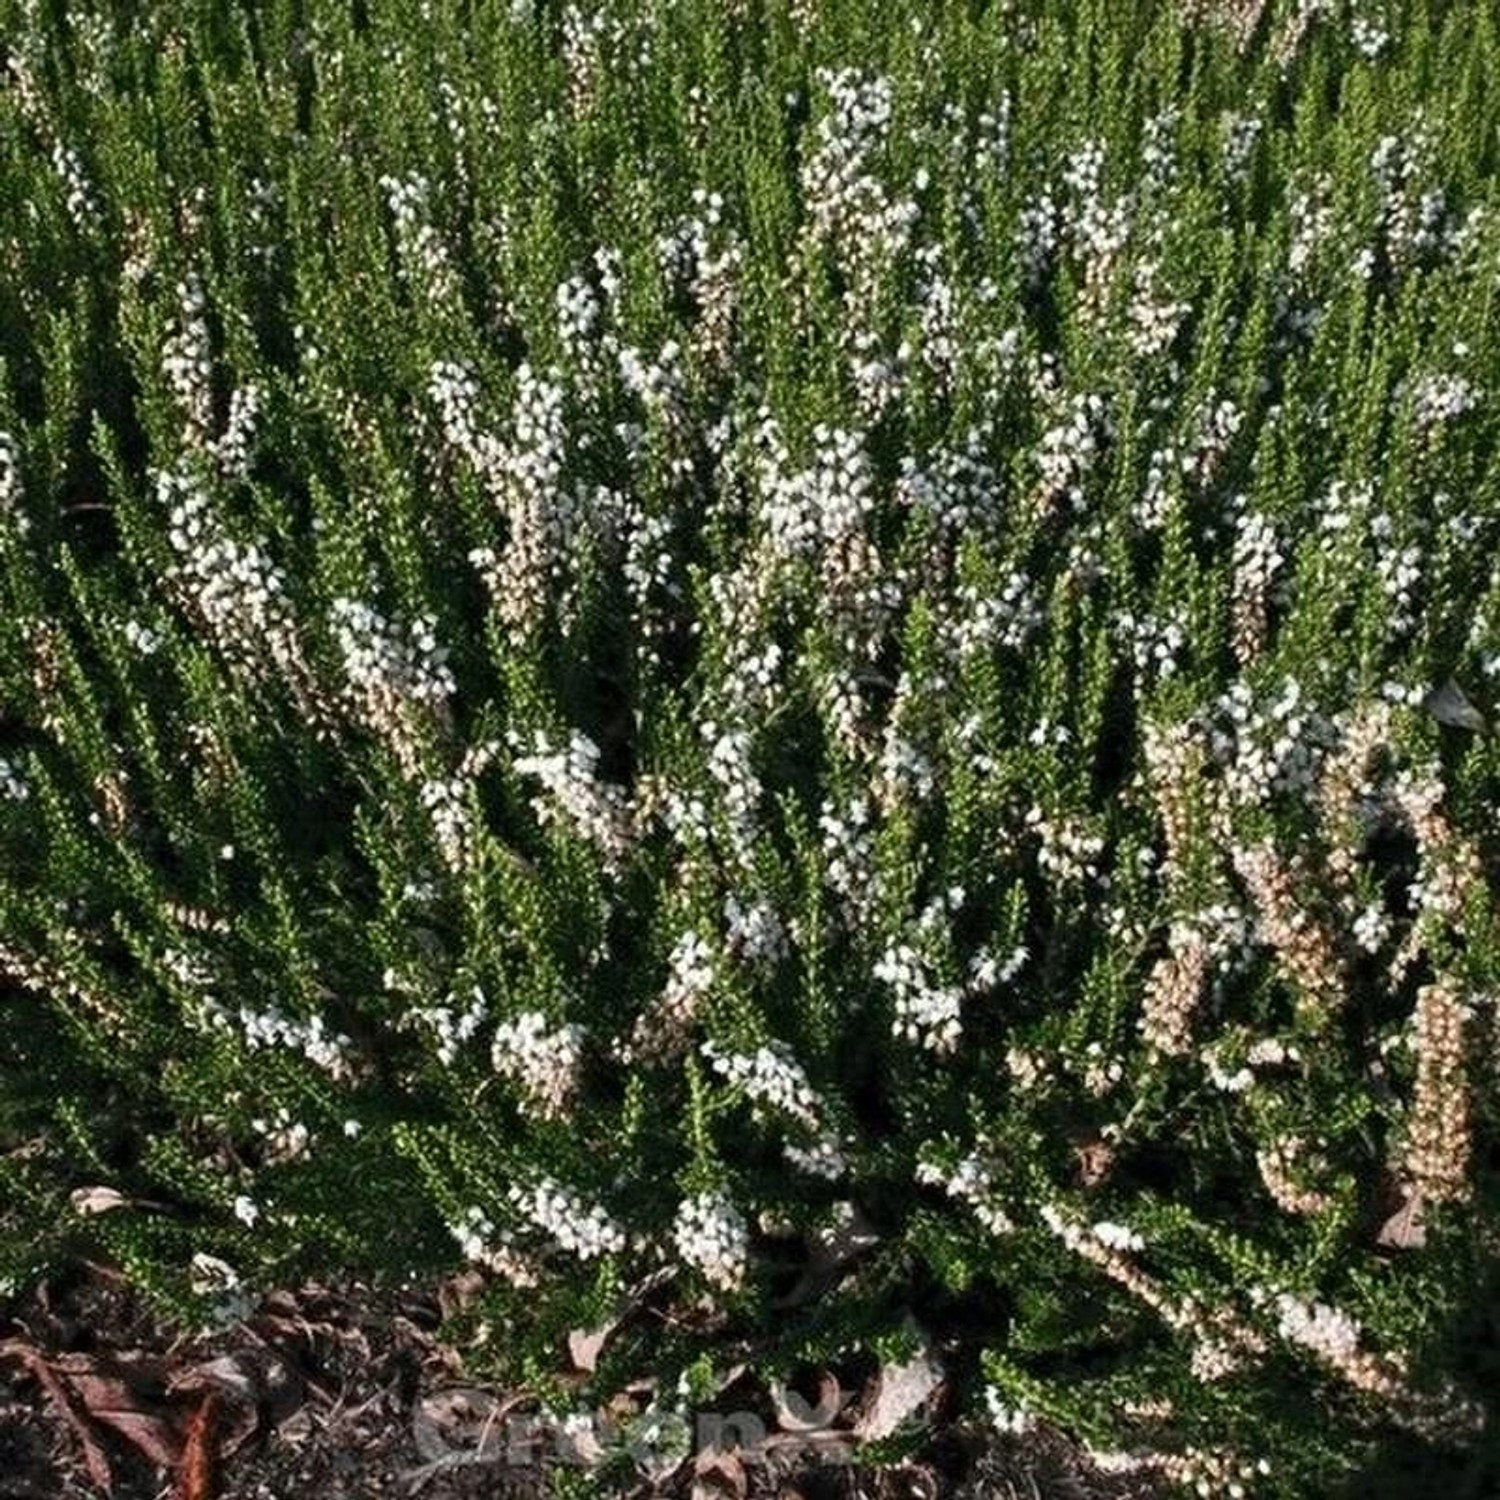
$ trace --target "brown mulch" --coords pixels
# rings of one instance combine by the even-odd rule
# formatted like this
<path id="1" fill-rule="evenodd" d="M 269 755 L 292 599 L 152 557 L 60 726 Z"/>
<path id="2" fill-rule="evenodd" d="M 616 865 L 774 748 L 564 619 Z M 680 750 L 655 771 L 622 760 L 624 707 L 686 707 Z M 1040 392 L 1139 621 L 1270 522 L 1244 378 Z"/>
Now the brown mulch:
<path id="1" fill-rule="evenodd" d="M 143 1298 L 106 1267 L 83 1267 L 0 1308 L 0 1500 L 298 1500 L 542 1500 L 557 1489 L 506 1421 L 526 1409 L 520 1397 L 466 1382 L 458 1354 L 440 1339 L 444 1291 L 394 1293 L 315 1286 L 266 1298 L 248 1320 L 211 1337 L 186 1339 L 157 1318 Z M 835 1436 L 774 1432 L 756 1462 L 709 1452 L 674 1467 L 622 1473 L 616 1492 L 643 1500 L 1129 1500 L 1147 1500 L 1157 1491 L 1142 1480 L 1103 1476 L 1058 1432 L 1012 1441 L 955 1429 L 936 1440 L 926 1461 L 883 1466 L 859 1463 L 855 1449 Z"/>

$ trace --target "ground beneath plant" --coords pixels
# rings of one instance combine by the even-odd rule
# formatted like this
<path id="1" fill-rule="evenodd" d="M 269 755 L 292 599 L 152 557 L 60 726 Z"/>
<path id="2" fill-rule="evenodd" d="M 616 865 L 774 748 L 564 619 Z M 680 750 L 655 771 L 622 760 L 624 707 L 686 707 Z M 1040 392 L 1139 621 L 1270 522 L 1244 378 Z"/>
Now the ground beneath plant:
<path id="1" fill-rule="evenodd" d="M 0 1308 L 0 1500 L 290 1500 L 309 1495 L 321 1500 L 541 1500 L 564 1491 L 587 1447 L 560 1454 L 557 1442 L 527 1443 L 528 1394 L 474 1383 L 440 1333 L 452 1286 L 390 1294 L 357 1285 L 305 1287 L 266 1298 L 248 1320 L 211 1337 L 185 1338 L 155 1315 L 145 1300 L 105 1267 L 82 1267 Z M 928 1444 L 912 1461 L 880 1465 L 862 1460 L 853 1416 L 813 1432 L 788 1416 L 763 1400 L 765 1434 L 755 1451 L 690 1443 L 683 1459 L 624 1461 L 613 1491 L 640 1500 L 965 1500 L 1152 1500 L 1160 1488 L 1146 1477 L 1099 1474 L 1064 1435 L 1047 1430 L 1012 1439 L 932 1419 Z M 651 1399 L 649 1380 L 619 1396 L 615 1410 L 627 1418 Z M 744 1401 L 755 1401 L 754 1383 L 741 1376 Z"/>

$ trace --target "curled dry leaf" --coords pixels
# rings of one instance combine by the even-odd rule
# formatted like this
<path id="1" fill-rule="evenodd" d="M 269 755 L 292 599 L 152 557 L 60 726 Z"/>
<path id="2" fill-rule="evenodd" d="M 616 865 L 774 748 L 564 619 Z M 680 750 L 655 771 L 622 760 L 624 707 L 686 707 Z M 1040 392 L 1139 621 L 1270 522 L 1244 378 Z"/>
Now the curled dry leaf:
<path id="1" fill-rule="evenodd" d="M 1095 1133 L 1077 1137 L 1072 1144 L 1077 1167 L 1078 1186 L 1085 1188 L 1097 1187 L 1108 1179 L 1114 1165 L 1115 1149 L 1103 1136 Z"/>
<path id="2" fill-rule="evenodd" d="M 796 1307 L 819 1296 L 835 1283 L 848 1264 L 880 1242 L 881 1234 L 859 1205 L 850 1199 L 835 1205 L 835 1218 L 812 1237 L 808 1249 L 808 1259 L 796 1284 L 775 1302 L 776 1307 Z"/>
<path id="3" fill-rule="evenodd" d="M 213 1414 L 215 1446 L 220 1457 L 232 1456 L 253 1436 L 260 1424 L 260 1409 L 264 1404 L 273 1415 L 278 1406 L 284 1409 L 283 1389 L 290 1381 L 289 1371 L 280 1359 L 255 1360 L 242 1350 L 198 1364 L 171 1382 L 172 1395 L 196 1402 L 195 1415 L 210 1394 L 217 1401 Z"/>
<path id="4" fill-rule="evenodd" d="M 114 1188 L 99 1185 L 75 1189 L 70 1195 L 70 1201 L 75 1211 L 82 1216 L 98 1215 L 128 1205 L 130 1200 Z"/>
<path id="5" fill-rule="evenodd" d="M 771 1384 L 770 1393 L 777 1422 L 783 1431 L 798 1434 L 822 1431 L 831 1427 L 845 1405 L 845 1395 L 837 1379 L 831 1372 L 824 1371 L 819 1374 L 817 1405 L 811 1404 L 798 1392 L 775 1382 Z"/>

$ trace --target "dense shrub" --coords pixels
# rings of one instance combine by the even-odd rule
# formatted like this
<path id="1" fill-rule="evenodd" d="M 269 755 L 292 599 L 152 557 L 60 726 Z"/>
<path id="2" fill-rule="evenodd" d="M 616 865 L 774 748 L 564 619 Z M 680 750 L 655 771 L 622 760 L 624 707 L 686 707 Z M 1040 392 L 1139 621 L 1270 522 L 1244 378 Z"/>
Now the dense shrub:
<path id="1" fill-rule="evenodd" d="M 910 1314 L 942 1353 L 962 1399 L 1016 1428 L 1039 1416 L 1217 1492 L 1325 1489 L 1385 1429 L 1465 1443 L 1483 1420 L 1474 1292 L 1494 1267 L 1496 739 L 1485 719 L 1500 675 L 1495 8 L 1431 3 L 898 5 L 866 0 L 272 1 L 73 6 L 4 0 L 0 146 L 0 1060 L 0 1272 L 12 1289 L 80 1251 L 113 1260 L 185 1317 L 231 1316 L 258 1288 L 342 1266 L 394 1278 L 477 1262 L 490 1361 L 541 1379 L 566 1332 L 637 1296 L 657 1307 L 599 1372 L 697 1370 L 747 1354 L 771 1371 L 891 1342 Z"/>

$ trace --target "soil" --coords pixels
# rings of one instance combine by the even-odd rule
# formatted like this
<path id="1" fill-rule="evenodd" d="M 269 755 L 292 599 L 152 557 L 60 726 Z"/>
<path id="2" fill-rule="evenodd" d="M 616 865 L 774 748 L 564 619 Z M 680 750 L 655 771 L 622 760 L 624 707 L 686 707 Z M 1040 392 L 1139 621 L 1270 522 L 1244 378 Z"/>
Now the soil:
<path id="1" fill-rule="evenodd" d="M 105 1267 L 81 1267 L 65 1281 L 41 1286 L 0 1308 L 0 1500 L 288 1500 L 308 1495 L 319 1500 L 541 1500 L 577 1489 L 557 1467 L 523 1462 L 536 1454 L 514 1442 L 523 1396 L 466 1382 L 458 1355 L 440 1339 L 444 1288 L 391 1295 L 357 1285 L 308 1287 L 266 1298 L 249 1319 L 211 1337 L 188 1338 L 156 1317 L 144 1299 Z M 1100 1475 L 1062 1434 L 1045 1430 L 1017 1440 L 937 1424 L 919 1461 L 885 1465 L 861 1462 L 850 1432 L 807 1437 L 777 1431 L 773 1416 L 769 1438 L 757 1461 L 732 1452 L 651 1467 L 626 1462 L 607 1492 L 648 1500 L 1013 1500 L 1151 1500 L 1160 1490 L 1145 1477 Z"/>

